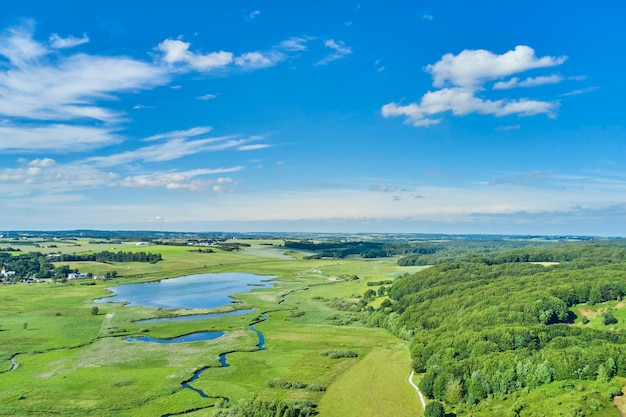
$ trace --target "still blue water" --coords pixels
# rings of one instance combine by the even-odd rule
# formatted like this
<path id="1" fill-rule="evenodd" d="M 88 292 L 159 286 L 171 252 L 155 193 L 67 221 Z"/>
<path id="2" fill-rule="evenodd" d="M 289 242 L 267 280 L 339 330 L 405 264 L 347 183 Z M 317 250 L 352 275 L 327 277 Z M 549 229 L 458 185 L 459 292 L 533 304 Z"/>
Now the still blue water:
<path id="1" fill-rule="evenodd" d="M 263 284 L 268 285 L 265 281 L 276 277 L 272 276 L 262 276 L 244 273 L 221 273 L 217 274 L 201 274 L 185 276 L 152 282 L 122 285 L 109 288 L 116 295 L 96 300 L 98 302 L 125 302 L 132 306 L 139 306 L 161 308 L 212 308 L 229 304 L 233 300 L 228 296 L 236 293 L 247 292 Z"/>

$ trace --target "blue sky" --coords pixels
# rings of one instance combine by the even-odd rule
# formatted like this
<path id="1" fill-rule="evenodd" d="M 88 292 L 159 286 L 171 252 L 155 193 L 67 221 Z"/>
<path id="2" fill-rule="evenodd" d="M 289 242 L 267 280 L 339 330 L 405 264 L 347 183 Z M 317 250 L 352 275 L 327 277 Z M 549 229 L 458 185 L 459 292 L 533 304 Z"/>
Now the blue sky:
<path id="1" fill-rule="evenodd" d="M 622 30 L 626 6 L 616 1 L 599 6 L 583 1 L 526 2 L 398 1 L 283 1 L 173 2 L 92 1 L 25 1 L 5 3 L 0 18 L 0 229 L 126 229 L 204 231 L 404 232 L 626 235 L 625 68 L 626 31 Z"/>

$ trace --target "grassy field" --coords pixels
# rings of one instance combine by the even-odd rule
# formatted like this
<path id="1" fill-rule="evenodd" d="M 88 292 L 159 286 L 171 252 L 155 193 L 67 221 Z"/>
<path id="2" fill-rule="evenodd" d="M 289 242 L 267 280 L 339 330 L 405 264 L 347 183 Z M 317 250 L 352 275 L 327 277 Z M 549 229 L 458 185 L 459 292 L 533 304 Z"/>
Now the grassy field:
<path id="1" fill-rule="evenodd" d="M 283 252 L 281 248 L 259 244 L 238 252 L 200 253 L 183 246 L 92 245 L 78 241 L 79 246 L 65 245 L 62 250 L 79 253 L 85 250 L 130 250 L 162 253 L 164 260 L 156 264 L 138 263 L 72 263 L 71 267 L 95 274 L 116 270 L 122 277 L 111 280 L 70 281 L 66 284 L 21 284 L 0 287 L 0 416 L 53 415 L 98 416 L 158 416 L 196 409 L 190 416 L 208 416 L 217 398 L 204 398 L 180 385 L 198 369 L 209 367 L 192 385 L 213 397 L 250 398 L 256 395 L 269 398 L 306 398 L 320 405 L 320 416 L 353 415 L 339 410 L 371 411 L 376 403 L 381 413 L 360 415 L 419 415 L 419 401 L 406 379 L 410 370 L 408 349 L 405 343 L 383 330 L 367 328 L 354 319 L 356 313 L 336 310 L 333 299 L 355 300 L 369 288 L 365 282 L 399 275 L 408 270 L 397 266 L 394 259 L 304 260 L 299 252 Z M 236 296 L 239 302 L 216 310 L 227 311 L 236 308 L 255 308 L 254 312 L 246 315 L 180 322 L 134 323 L 137 319 L 212 312 L 208 310 L 169 310 L 127 306 L 117 303 L 94 304 L 93 299 L 106 296 L 110 286 L 202 272 L 243 272 L 278 276 L 272 288 L 256 288 Z M 128 343 L 120 336 L 145 334 L 159 338 L 168 338 L 199 331 L 226 330 L 226 335 L 218 340 L 179 344 Z M 323 386 L 327 391 L 271 388 L 267 383 L 274 379 Z M 257 336 L 247 328 L 262 311 L 267 311 L 270 319 L 255 325 L 266 337 L 265 351 L 256 351 Z M 358 356 L 332 359 L 320 353 L 330 349 L 352 351 Z M 227 351 L 228 368 L 220 368 L 218 355 Z M 14 355 L 19 367 L 12 371 L 11 359 Z M 99 314 L 92 316 L 92 306 L 99 306 Z M 358 274 L 359 280 L 345 279 Z"/>

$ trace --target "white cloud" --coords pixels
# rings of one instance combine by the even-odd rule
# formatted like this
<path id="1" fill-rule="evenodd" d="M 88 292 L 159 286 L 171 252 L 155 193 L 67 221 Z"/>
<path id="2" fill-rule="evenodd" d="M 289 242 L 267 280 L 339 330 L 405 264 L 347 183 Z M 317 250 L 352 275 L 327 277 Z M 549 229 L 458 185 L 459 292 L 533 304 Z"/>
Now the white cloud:
<path id="1" fill-rule="evenodd" d="M 412 103 L 408 105 L 398 105 L 394 103 L 388 103 L 381 108 L 383 117 L 406 116 L 408 122 L 415 126 L 428 126 L 440 123 L 442 119 L 435 119 L 430 116 L 448 111 L 457 116 L 463 116 L 471 113 L 490 114 L 497 116 L 516 114 L 527 116 L 544 113 L 552 117 L 558 107 L 557 103 L 545 102 L 525 99 L 515 100 L 485 100 L 475 96 L 473 90 L 465 88 L 458 87 L 444 89 L 426 93 L 420 103 Z"/>
<path id="2" fill-rule="evenodd" d="M 279 52 L 272 51 L 270 52 L 249 52 L 236 57 L 234 61 L 236 65 L 245 69 L 256 69 L 274 66 L 278 63 L 286 58 L 285 55 Z"/>
<path id="3" fill-rule="evenodd" d="M 504 77 L 536 68 L 551 67 L 562 64 L 568 58 L 564 56 L 557 57 L 547 56 L 537 58 L 533 49 L 524 45 L 518 45 L 515 49 L 499 55 L 486 50 L 465 50 L 457 55 L 445 54 L 440 61 L 425 68 L 433 77 L 433 85 L 438 88 L 448 84 L 456 86 L 470 87 L 481 85 L 486 81 Z"/>
<path id="4" fill-rule="evenodd" d="M 198 54 L 194 53 L 189 50 L 191 44 L 180 40 L 166 39 L 157 46 L 157 50 L 164 52 L 163 60 L 170 64 L 185 64 L 194 69 L 200 71 L 209 71 L 220 68 L 224 68 L 233 62 L 233 53 L 222 51 L 203 54 Z"/>
<path id="5" fill-rule="evenodd" d="M 599 87 L 593 86 L 594 87 L 589 87 L 587 88 L 574 90 L 560 95 L 562 97 L 574 96 L 591 92 L 599 90 Z"/>
<path id="6" fill-rule="evenodd" d="M 48 158 L 43 158 L 39 159 L 35 159 L 29 162 L 28 165 L 34 167 L 50 167 L 56 165 L 56 161 L 54 159 Z"/>
<path id="7" fill-rule="evenodd" d="M 110 186 L 119 176 L 114 173 L 101 171 L 85 164 L 74 164 L 58 165 L 50 158 L 30 161 L 29 167 L 4 169 L 0 170 L 0 183 L 3 183 L 3 192 L 11 194 L 27 194 L 33 192 L 44 192 L 48 193 L 68 191 L 106 186 Z"/>
<path id="8" fill-rule="evenodd" d="M 214 186 L 218 181 L 222 180 L 220 183 L 227 183 L 222 178 L 216 180 L 210 179 L 196 178 L 199 177 L 218 173 L 233 172 L 243 168 L 242 167 L 211 169 L 201 169 L 186 171 L 164 172 L 157 172 L 145 175 L 129 176 L 120 181 L 119 185 L 132 188 L 155 188 L 178 189 L 201 190 Z M 231 179 L 228 183 L 235 183 Z"/>
<path id="9" fill-rule="evenodd" d="M 278 45 L 277 44 L 276 49 L 285 51 L 290 52 L 299 52 L 307 50 L 307 46 L 306 45 L 308 41 L 312 39 L 308 37 L 293 37 L 283 41 Z"/>
<path id="10" fill-rule="evenodd" d="M 5 58 L 6 62 L 0 70 L 0 116 L 6 120 L 0 127 L 0 149 L 11 151 L 30 151 L 43 150 L 66 151 L 82 151 L 118 142 L 120 138 L 115 134 L 117 124 L 124 115 L 101 105 L 102 101 L 114 100 L 118 93 L 147 89 L 167 83 L 169 76 L 165 70 L 152 64 L 125 57 L 104 57 L 77 53 L 73 54 L 53 53 L 50 48 L 64 49 L 86 42 L 86 38 L 63 38 L 52 34 L 49 46 L 33 39 L 33 21 L 22 26 L 8 29 L 0 35 L 0 58 Z M 105 122 L 106 124 L 94 124 L 93 120 Z"/>
<path id="11" fill-rule="evenodd" d="M 253 11 L 248 14 L 248 18 L 251 20 L 253 20 L 258 16 L 259 16 L 261 12 L 258 10 L 254 10 L 256 11 Z"/>
<path id="12" fill-rule="evenodd" d="M 263 149 L 271 147 L 271 145 L 267 144 L 251 144 L 249 145 L 243 145 L 238 147 L 237 149 L 241 151 L 247 151 L 254 150 Z"/>
<path id="13" fill-rule="evenodd" d="M 0 37 L 0 54 L 9 60 L 10 64 L 15 67 L 20 67 L 28 65 L 48 53 L 47 48 L 33 39 L 34 25 L 34 21 L 27 21 L 21 26 L 7 29 Z"/>
<path id="14" fill-rule="evenodd" d="M 211 100 L 217 97 L 216 95 L 212 94 L 204 94 L 206 95 L 198 96 L 195 98 L 198 100 L 206 101 Z"/>
<path id="15" fill-rule="evenodd" d="M 425 93 L 419 103 L 412 103 L 404 105 L 393 102 L 382 105 L 381 112 L 384 117 L 404 116 L 411 125 L 418 126 L 430 126 L 440 123 L 442 119 L 433 116 L 450 111 L 454 116 L 462 116 L 472 113 L 500 116 L 515 114 L 525 116 L 544 114 L 554 118 L 559 105 L 557 102 L 540 101 L 526 98 L 490 100 L 479 96 L 480 92 L 486 90 L 483 86 L 486 82 L 530 69 L 559 65 L 565 61 L 566 57 L 545 57 L 537 58 L 533 49 L 526 46 L 518 46 L 513 50 L 499 55 L 483 50 L 464 50 L 458 55 L 446 54 L 436 64 L 426 66 L 426 71 L 432 74 L 434 87 L 444 87 Z M 529 78 L 521 81 L 516 77 L 493 86 L 498 89 L 506 89 L 518 86 L 527 87 L 550 83 L 560 82 L 563 78 L 559 75 Z"/>
<path id="16" fill-rule="evenodd" d="M 548 84 L 555 84 L 560 83 L 564 79 L 562 75 L 556 74 L 545 76 L 529 77 L 521 81 L 516 77 L 511 78 L 510 80 L 497 82 L 494 84 L 493 89 L 499 90 L 506 89 L 511 89 L 517 87 L 533 87 Z"/>
<path id="17" fill-rule="evenodd" d="M 203 152 L 219 151 L 231 148 L 236 148 L 249 141 L 246 139 L 242 139 L 231 136 L 225 136 L 223 137 L 218 137 L 194 140 L 189 140 L 185 138 L 173 138 L 161 143 L 147 146 L 130 151 L 104 156 L 91 157 L 87 161 L 92 162 L 100 166 L 113 166 L 125 164 L 136 161 L 157 162 L 168 161 Z"/>
<path id="18" fill-rule="evenodd" d="M 332 54 L 324 58 L 317 63 L 317 65 L 325 65 L 333 61 L 341 59 L 350 54 L 352 54 L 352 50 L 349 46 L 348 48 L 343 41 L 334 41 L 333 39 L 329 39 L 324 42 L 325 47 L 334 50 Z"/>
<path id="19" fill-rule="evenodd" d="M 67 48 L 71 48 L 83 44 L 88 43 L 90 40 L 85 33 L 81 38 L 70 36 L 66 38 L 61 38 L 58 34 L 54 33 L 50 35 L 49 42 L 52 48 L 59 49 Z"/>
<path id="20" fill-rule="evenodd" d="M 185 130 L 181 130 L 162 133 L 154 135 L 143 140 L 145 141 L 151 141 L 164 139 L 193 137 L 210 132 L 213 128 L 210 126 L 200 126 L 192 128 Z"/>
<path id="21" fill-rule="evenodd" d="M 522 126 L 518 124 L 516 125 L 512 125 L 500 126 L 496 128 L 496 131 L 500 131 L 504 132 L 508 131 L 519 130 L 521 127 Z"/>
<path id="22" fill-rule="evenodd" d="M 25 125 L 0 125 L 0 150 L 9 151 L 27 151 L 48 150 L 57 152 L 78 151 L 91 149 L 118 142 L 119 138 L 111 129 L 95 127 L 55 124 L 39 126 Z"/>

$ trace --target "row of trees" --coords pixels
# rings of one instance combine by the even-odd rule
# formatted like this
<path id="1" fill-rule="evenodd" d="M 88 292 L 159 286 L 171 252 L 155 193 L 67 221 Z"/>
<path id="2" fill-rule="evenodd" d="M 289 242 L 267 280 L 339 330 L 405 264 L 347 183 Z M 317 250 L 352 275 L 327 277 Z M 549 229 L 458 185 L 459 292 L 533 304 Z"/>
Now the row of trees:
<path id="1" fill-rule="evenodd" d="M 93 261 L 105 263 L 110 262 L 141 262 L 156 263 L 162 260 L 162 255 L 159 253 L 155 253 L 123 251 L 114 252 L 106 251 L 87 254 L 62 254 L 54 259 L 61 262 Z"/>

